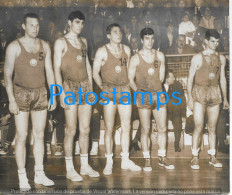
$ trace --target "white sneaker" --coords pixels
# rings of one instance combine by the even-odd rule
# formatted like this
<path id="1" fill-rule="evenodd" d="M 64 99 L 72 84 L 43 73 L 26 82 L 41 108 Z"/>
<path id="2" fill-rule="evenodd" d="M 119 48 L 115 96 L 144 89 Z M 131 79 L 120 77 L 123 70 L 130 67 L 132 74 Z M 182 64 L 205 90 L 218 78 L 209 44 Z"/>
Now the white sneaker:
<path id="1" fill-rule="evenodd" d="M 75 155 L 80 155 L 80 149 L 79 144 L 80 143 L 76 142 L 75 149 Z"/>
<path id="2" fill-rule="evenodd" d="M 85 166 L 81 166 L 80 173 L 82 175 L 87 175 L 91 177 L 99 177 L 100 175 L 97 171 L 93 170 L 91 166 L 89 165 Z"/>
<path id="3" fill-rule="evenodd" d="M 90 155 L 93 156 L 99 155 L 98 154 L 98 147 L 92 147 L 91 152 L 90 150 Z"/>
<path id="4" fill-rule="evenodd" d="M 134 171 L 141 171 L 141 167 L 137 165 L 132 161 L 130 160 L 126 160 L 128 161 L 122 161 L 121 164 L 121 169 L 129 170 Z"/>
<path id="5" fill-rule="evenodd" d="M 53 186 L 54 184 L 54 182 L 46 176 L 44 172 L 42 172 L 42 173 L 38 175 L 39 174 L 35 174 L 34 181 L 36 184 L 40 184 L 44 186 Z"/>
<path id="6" fill-rule="evenodd" d="M 103 171 L 104 175 L 111 175 L 112 173 L 113 164 L 109 163 L 107 163 Z"/>
<path id="7" fill-rule="evenodd" d="M 47 155 L 51 155 L 52 154 L 51 149 L 51 144 L 50 143 L 46 143 L 46 151 Z"/>
<path id="8" fill-rule="evenodd" d="M 25 177 L 20 177 L 19 181 L 19 185 L 20 191 L 25 192 L 30 190 L 31 188 L 30 183 L 29 185 L 28 180 L 25 173 Z"/>
<path id="9" fill-rule="evenodd" d="M 61 156 L 63 153 L 62 147 L 61 146 L 57 146 L 56 149 L 55 156 Z"/>
<path id="10" fill-rule="evenodd" d="M 75 171 L 76 170 L 72 168 L 71 170 L 66 172 L 66 178 L 70 179 L 70 180 L 75 182 L 76 181 L 81 181 L 84 179 Z"/>

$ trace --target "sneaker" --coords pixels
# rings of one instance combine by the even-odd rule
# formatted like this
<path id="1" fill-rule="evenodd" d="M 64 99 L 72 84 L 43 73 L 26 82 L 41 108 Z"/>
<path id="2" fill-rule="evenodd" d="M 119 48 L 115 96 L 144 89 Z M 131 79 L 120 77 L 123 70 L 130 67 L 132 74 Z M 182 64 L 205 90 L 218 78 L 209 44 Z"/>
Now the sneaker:
<path id="1" fill-rule="evenodd" d="M 113 164 L 109 163 L 107 163 L 103 171 L 104 175 L 111 175 L 112 173 Z"/>
<path id="2" fill-rule="evenodd" d="M 89 165 L 85 166 L 81 166 L 80 173 L 82 175 L 88 175 L 90 177 L 99 177 L 100 175 L 97 171 L 93 170 L 91 166 Z"/>
<path id="3" fill-rule="evenodd" d="M 121 169 L 129 170 L 134 171 L 141 171 L 141 167 L 140 167 L 133 162 L 134 161 L 128 160 L 126 161 L 122 161 L 121 164 Z"/>
<path id="4" fill-rule="evenodd" d="M 76 143 L 75 148 L 75 155 L 80 155 L 80 148 L 78 143 Z"/>
<path id="5" fill-rule="evenodd" d="M 25 172 L 25 176 L 23 176 L 21 177 L 20 175 L 19 184 L 20 191 L 25 192 L 29 191 L 31 188 L 30 184 L 28 183 L 28 179 Z"/>
<path id="6" fill-rule="evenodd" d="M 5 151 L 5 148 L 1 147 L 0 150 L 0 155 L 6 155 L 8 152 Z"/>
<path id="7" fill-rule="evenodd" d="M 222 163 L 219 162 L 214 155 L 210 155 L 210 159 L 209 164 L 214 166 L 216 168 L 221 168 L 222 167 Z"/>
<path id="8" fill-rule="evenodd" d="M 55 156 L 61 156 L 63 153 L 62 147 L 61 146 L 57 146 L 56 149 Z"/>
<path id="9" fill-rule="evenodd" d="M 196 169 L 196 170 L 200 169 L 199 162 L 199 160 L 197 156 L 193 156 L 192 160 L 191 161 L 191 167 L 192 169 Z"/>
<path id="10" fill-rule="evenodd" d="M 83 179 L 75 170 L 73 167 L 70 171 L 67 171 L 66 176 L 66 178 L 70 179 L 70 180 L 75 182 L 76 181 L 82 181 Z"/>
<path id="11" fill-rule="evenodd" d="M 171 169 L 169 170 L 174 169 L 175 169 L 175 167 L 173 164 L 172 165 L 170 161 L 169 163 L 169 159 L 168 161 L 167 157 L 163 156 L 165 157 L 159 157 L 159 165 L 165 167 L 167 169 Z"/>
<path id="12" fill-rule="evenodd" d="M 53 186 L 54 184 L 54 182 L 45 175 L 44 171 L 42 171 L 42 173 L 38 175 L 39 174 L 35 174 L 34 180 L 35 184 L 40 184 L 44 186 Z"/>
<path id="13" fill-rule="evenodd" d="M 51 144 L 50 143 L 46 143 L 46 151 L 47 155 L 51 155 L 52 154 L 51 149 Z"/>
<path id="14" fill-rule="evenodd" d="M 143 168 L 144 171 L 148 172 L 152 171 L 151 163 L 151 159 L 150 158 L 146 158 L 145 161 L 145 166 Z"/>
<path id="15" fill-rule="evenodd" d="M 93 156 L 99 155 L 98 154 L 98 147 L 92 147 L 91 152 L 90 150 L 90 155 Z"/>

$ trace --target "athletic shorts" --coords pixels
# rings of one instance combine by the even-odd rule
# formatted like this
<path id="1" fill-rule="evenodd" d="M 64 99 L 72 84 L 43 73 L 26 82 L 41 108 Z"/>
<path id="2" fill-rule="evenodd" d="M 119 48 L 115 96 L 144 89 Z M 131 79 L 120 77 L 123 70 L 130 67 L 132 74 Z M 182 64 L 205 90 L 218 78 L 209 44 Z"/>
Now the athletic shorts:
<path id="1" fill-rule="evenodd" d="M 73 92 L 75 95 L 75 104 L 80 104 L 79 99 L 79 93 L 76 92 L 79 92 L 79 88 L 81 88 L 81 92 L 83 92 L 80 97 L 81 99 L 81 105 L 85 105 L 86 104 L 85 97 L 88 92 L 93 92 L 92 86 L 91 85 L 89 81 L 90 80 L 87 80 L 80 82 L 68 80 L 65 80 L 63 84 L 64 91 L 67 92 Z M 90 104 L 94 102 L 95 98 L 95 97 L 92 93 L 88 95 L 88 103 Z M 74 101 L 73 98 L 67 98 L 67 102 L 70 103 L 72 103 Z M 67 94 L 67 96 L 71 96 L 71 94 Z"/>
<path id="2" fill-rule="evenodd" d="M 122 98 L 120 97 L 124 96 L 127 96 L 128 97 L 129 95 L 125 93 L 123 94 L 120 93 L 123 92 L 128 92 L 130 94 L 130 98 L 131 100 L 131 95 L 130 88 L 129 84 L 125 85 L 118 86 L 114 85 L 104 84 L 102 86 L 102 92 L 106 92 L 109 94 L 103 94 L 103 97 L 107 97 L 110 101 L 113 101 L 113 94 L 112 94 L 114 87 L 115 89 L 115 91 L 119 93 L 116 94 L 116 103 L 120 104 L 120 98 L 122 99 L 121 100 L 124 104 L 128 103 L 128 98 L 125 97 L 126 98 Z M 108 100 L 102 99 L 103 102 L 105 102 Z"/>
<path id="3" fill-rule="evenodd" d="M 150 95 L 147 93 L 143 95 L 141 94 L 136 94 L 136 106 L 141 109 L 152 109 L 152 110 L 157 108 L 157 92 L 150 92 L 152 95 L 152 103 L 150 99 L 151 99 Z M 165 103 L 166 99 L 164 94 L 161 94 L 159 97 L 160 104 L 161 103 Z M 166 107 L 166 105 L 159 105 L 159 108 Z M 144 105 L 143 102 L 143 98 L 144 100 Z M 161 92 L 160 90 L 159 92 Z M 144 91 L 143 93 L 145 93 Z"/>
<path id="4" fill-rule="evenodd" d="M 27 111 L 25 112 L 32 111 L 39 111 L 47 109 L 48 105 L 47 94 L 47 90 L 45 86 L 40 88 L 33 89 L 31 88 L 27 88 L 14 84 L 14 95 L 15 99 L 20 111 Z"/>
<path id="5" fill-rule="evenodd" d="M 203 105 L 210 106 L 212 106 L 220 104 L 222 101 L 221 92 L 219 86 L 220 85 L 214 86 L 204 86 L 194 85 L 192 92 L 193 101 L 198 102 Z"/>

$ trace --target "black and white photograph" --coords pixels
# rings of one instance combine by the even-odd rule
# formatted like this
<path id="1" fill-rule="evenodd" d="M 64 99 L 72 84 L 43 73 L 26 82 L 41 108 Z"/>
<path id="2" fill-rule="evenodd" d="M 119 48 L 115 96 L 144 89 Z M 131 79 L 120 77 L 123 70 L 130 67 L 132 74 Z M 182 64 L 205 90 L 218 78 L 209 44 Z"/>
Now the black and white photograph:
<path id="1" fill-rule="evenodd" d="M 230 49 L 229 36 L 230 32 L 229 0 L 0 0 L 0 194 L 149 194 L 230 194 Z"/>

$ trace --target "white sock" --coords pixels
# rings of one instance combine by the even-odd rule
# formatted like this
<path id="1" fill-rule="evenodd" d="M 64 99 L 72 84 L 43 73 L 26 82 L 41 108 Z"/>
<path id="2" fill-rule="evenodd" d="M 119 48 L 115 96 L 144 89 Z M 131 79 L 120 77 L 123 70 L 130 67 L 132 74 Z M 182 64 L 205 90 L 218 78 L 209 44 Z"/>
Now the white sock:
<path id="1" fill-rule="evenodd" d="M 97 149 L 98 147 L 98 142 L 97 141 L 93 141 L 92 144 L 92 149 L 95 148 Z"/>
<path id="2" fill-rule="evenodd" d="M 144 159 L 145 158 L 150 158 L 150 151 L 146 151 L 148 152 L 143 152 Z"/>
<path id="3" fill-rule="evenodd" d="M 18 174 L 19 180 L 24 180 L 26 177 L 27 179 L 26 170 L 25 168 L 18 170 Z"/>
<path id="4" fill-rule="evenodd" d="M 216 149 L 210 149 L 212 150 L 208 150 L 208 154 L 214 156 L 216 155 Z"/>
<path id="5" fill-rule="evenodd" d="M 123 153 L 121 152 L 120 156 L 121 154 L 121 160 L 124 161 L 128 161 L 129 159 L 129 153 Z"/>
<path id="6" fill-rule="evenodd" d="M 88 166 L 88 154 L 80 154 L 80 159 L 82 168 L 83 167 Z"/>
<path id="7" fill-rule="evenodd" d="M 66 171 L 71 171 L 69 170 L 74 169 L 73 161 L 73 157 L 65 157 L 66 167 Z"/>
<path id="8" fill-rule="evenodd" d="M 110 163 L 108 164 L 113 164 L 113 153 L 108 155 L 106 153 L 105 156 L 107 160 L 107 164 Z"/>
<path id="9" fill-rule="evenodd" d="M 158 150 L 158 156 L 163 157 L 167 156 L 166 155 L 166 150 Z"/>
<path id="10" fill-rule="evenodd" d="M 198 156 L 199 152 L 199 148 L 197 149 L 190 148 L 192 149 L 192 155 L 194 156 Z"/>
<path id="11" fill-rule="evenodd" d="M 76 141 L 76 147 L 80 148 L 79 147 L 79 141 Z"/>
<path id="12" fill-rule="evenodd" d="M 39 176 L 40 175 L 44 173 L 44 166 L 42 165 L 35 165 L 34 168 L 35 174 Z"/>

